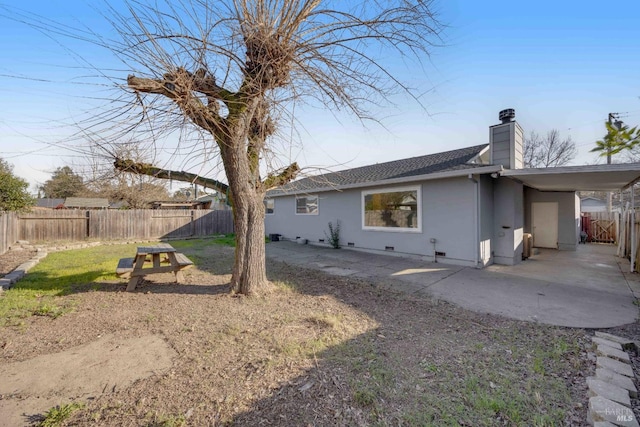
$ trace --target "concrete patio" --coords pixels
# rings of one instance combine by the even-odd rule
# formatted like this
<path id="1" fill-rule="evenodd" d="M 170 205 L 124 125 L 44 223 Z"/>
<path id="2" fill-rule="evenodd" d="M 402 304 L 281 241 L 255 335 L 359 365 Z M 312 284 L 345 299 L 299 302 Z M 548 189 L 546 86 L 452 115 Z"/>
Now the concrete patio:
<path id="1" fill-rule="evenodd" d="M 394 291 L 443 300 L 473 311 L 497 314 L 511 318 L 561 326 L 589 328 L 607 328 L 635 322 L 639 314 L 634 295 L 640 296 L 640 274 L 630 274 L 628 261 L 615 256 L 615 246 L 594 244 L 580 245 L 577 251 L 536 250 L 534 256 L 515 266 L 490 266 L 484 270 L 423 261 L 416 257 L 406 257 L 298 244 L 294 242 L 281 241 L 267 243 L 267 256 L 297 266 L 316 269 L 335 275 L 357 277 L 372 281 L 378 286 Z"/>

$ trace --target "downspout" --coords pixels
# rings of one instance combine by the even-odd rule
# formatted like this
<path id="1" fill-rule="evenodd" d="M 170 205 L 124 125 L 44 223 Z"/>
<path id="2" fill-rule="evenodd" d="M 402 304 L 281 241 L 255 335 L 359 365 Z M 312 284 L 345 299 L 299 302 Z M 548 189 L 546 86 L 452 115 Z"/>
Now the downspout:
<path id="1" fill-rule="evenodd" d="M 480 198 L 480 188 L 478 179 L 475 179 L 473 175 L 469 173 L 468 179 L 472 181 L 475 185 L 474 199 L 475 209 L 474 213 L 475 219 L 474 226 L 475 230 L 475 267 L 480 269 L 480 235 L 481 225 L 480 218 L 481 212 L 479 204 Z"/>

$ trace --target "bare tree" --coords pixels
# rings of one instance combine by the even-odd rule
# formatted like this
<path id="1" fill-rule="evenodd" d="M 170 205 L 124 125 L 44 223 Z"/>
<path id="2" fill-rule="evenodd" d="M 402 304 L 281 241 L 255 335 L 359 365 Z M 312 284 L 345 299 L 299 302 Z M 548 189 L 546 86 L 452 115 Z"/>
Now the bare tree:
<path id="1" fill-rule="evenodd" d="M 46 22 L 33 25 L 38 29 L 95 43 L 107 49 L 124 63 L 130 74 L 117 97 L 110 100 L 111 110 L 102 114 L 93 113 L 94 125 L 85 127 L 107 152 L 114 153 L 113 147 L 124 134 L 146 135 L 150 145 L 164 138 L 179 137 L 179 152 L 187 154 L 189 166 L 209 170 L 209 165 L 220 161 L 225 173 L 232 202 L 236 237 L 236 253 L 231 282 L 231 292 L 249 295 L 267 290 L 269 286 L 265 272 L 263 199 L 266 191 L 295 179 L 300 170 L 297 164 L 281 164 L 277 142 L 287 139 L 283 131 L 294 127 L 293 108 L 303 101 L 324 105 L 336 114 L 351 113 L 361 120 L 376 118 L 368 111 L 403 91 L 420 104 L 417 90 L 404 85 L 392 72 L 398 65 L 382 62 L 393 53 L 406 62 L 414 61 L 418 66 L 440 42 L 441 25 L 435 16 L 432 0 L 360 0 L 348 2 L 337 0 L 159 0 L 151 2 L 130 0 L 121 8 L 110 7 L 106 14 L 115 29 L 116 41 L 91 32 L 90 28 L 70 33 L 67 27 Z M 198 181 L 203 173 L 187 173 L 129 160 L 117 158 L 116 167 L 136 173 Z M 219 190 L 216 180 L 209 180 Z M 95 70 L 104 75 L 108 70 Z"/>
<path id="2" fill-rule="evenodd" d="M 562 140 L 558 130 L 553 129 L 543 137 L 533 131 L 524 140 L 523 154 L 524 162 L 524 167 L 529 168 L 554 167 L 565 165 L 575 158 L 577 151 L 574 143 L 570 136 Z"/>

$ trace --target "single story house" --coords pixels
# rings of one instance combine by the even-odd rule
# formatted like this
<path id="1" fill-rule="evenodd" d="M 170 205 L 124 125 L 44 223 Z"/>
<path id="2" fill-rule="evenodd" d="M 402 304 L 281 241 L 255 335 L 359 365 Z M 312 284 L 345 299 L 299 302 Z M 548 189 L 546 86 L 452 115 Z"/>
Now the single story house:
<path id="1" fill-rule="evenodd" d="M 603 165 L 569 166 L 553 168 L 524 169 L 522 160 L 523 130 L 515 120 L 515 111 L 508 109 L 500 112 L 501 123 L 489 127 L 489 142 L 465 148 L 329 173 L 292 182 L 267 194 L 265 222 L 266 233 L 286 239 L 305 239 L 311 244 L 329 245 L 328 222 L 340 226 L 340 245 L 345 248 L 420 256 L 424 259 L 480 268 L 492 264 L 512 265 L 522 261 L 525 235 L 532 234 L 533 246 L 575 251 L 580 240 L 580 202 L 576 191 L 619 191 L 640 180 L 640 163 Z"/>
<path id="2" fill-rule="evenodd" d="M 604 212 L 608 211 L 607 205 L 607 201 L 602 199 L 590 196 L 581 197 L 580 201 L 581 209 L 580 207 L 581 212 L 587 213 Z"/>
<path id="3" fill-rule="evenodd" d="M 67 209 L 106 209 L 110 207 L 108 199 L 104 198 L 91 198 L 73 197 L 69 197 L 65 199 L 64 206 Z"/>
<path id="4" fill-rule="evenodd" d="M 46 209 L 64 209 L 64 205 L 65 199 L 59 198 L 40 198 L 36 200 L 35 208 Z"/>
<path id="5" fill-rule="evenodd" d="M 198 197 L 196 200 L 207 205 L 207 209 L 216 210 L 231 210 L 231 206 L 226 202 L 226 196 L 218 192 L 214 192 L 213 194 L 206 194 Z"/>
<path id="6" fill-rule="evenodd" d="M 177 201 L 155 201 L 151 202 L 151 209 L 166 209 L 189 210 L 210 209 L 210 202 L 194 200 L 188 201 Z"/>

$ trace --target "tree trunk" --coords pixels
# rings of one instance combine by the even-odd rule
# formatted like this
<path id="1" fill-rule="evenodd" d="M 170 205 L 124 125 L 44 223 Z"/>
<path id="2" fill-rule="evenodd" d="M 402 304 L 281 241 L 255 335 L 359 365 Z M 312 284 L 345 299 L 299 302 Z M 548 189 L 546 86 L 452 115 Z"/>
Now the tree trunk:
<path id="1" fill-rule="evenodd" d="M 265 252 L 264 211 L 263 196 L 260 192 L 254 191 L 250 194 L 243 194 L 239 197 L 234 197 L 233 215 L 236 238 L 235 258 L 231 282 L 231 292 L 247 295 L 254 295 L 268 291 L 271 286 L 266 277 Z"/>
<path id="2" fill-rule="evenodd" d="M 264 197 L 264 189 L 260 180 L 259 171 L 251 165 L 245 142 L 247 138 L 246 130 L 250 119 L 245 116 L 245 126 L 238 125 L 234 136 L 227 138 L 223 135 L 218 136 L 226 174 L 231 192 L 236 240 L 235 258 L 231 282 L 231 292 L 246 295 L 254 295 L 267 292 L 271 286 L 266 277 L 264 220 L 265 210 L 263 201 Z"/>

